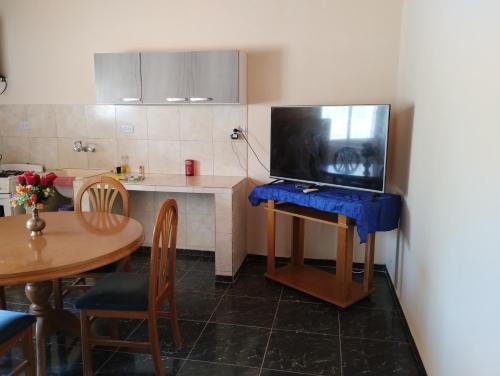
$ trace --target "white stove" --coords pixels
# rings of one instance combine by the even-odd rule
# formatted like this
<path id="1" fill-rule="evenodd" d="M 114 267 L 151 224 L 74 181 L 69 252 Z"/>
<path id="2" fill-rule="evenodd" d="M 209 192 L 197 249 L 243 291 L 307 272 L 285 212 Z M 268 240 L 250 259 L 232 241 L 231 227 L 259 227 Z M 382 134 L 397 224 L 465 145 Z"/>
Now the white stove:
<path id="1" fill-rule="evenodd" d="M 26 171 L 38 172 L 39 173 L 44 171 L 43 166 L 34 164 L 0 164 L 0 216 L 10 216 L 15 214 L 11 207 L 10 200 L 15 192 L 17 183 L 15 177 L 22 174 Z"/>

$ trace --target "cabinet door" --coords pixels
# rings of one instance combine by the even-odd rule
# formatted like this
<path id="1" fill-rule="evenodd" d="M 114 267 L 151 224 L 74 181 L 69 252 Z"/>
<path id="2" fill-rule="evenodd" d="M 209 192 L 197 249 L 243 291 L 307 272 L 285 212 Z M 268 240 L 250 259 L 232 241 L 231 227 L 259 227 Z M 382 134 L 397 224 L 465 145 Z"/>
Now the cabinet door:
<path id="1" fill-rule="evenodd" d="M 192 84 L 192 90 L 190 94 L 191 101 L 218 103 L 239 103 L 239 55 L 238 51 L 202 51 L 202 52 L 190 52 L 191 58 Z"/>
<path id="2" fill-rule="evenodd" d="M 96 102 L 102 104 L 111 104 L 140 103 L 141 97 L 141 77 L 140 68 L 141 70 L 140 55 L 137 53 L 99 53 L 94 55 L 96 87 Z"/>
<path id="3" fill-rule="evenodd" d="M 159 52 L 157 53 L 141 53 L 142 83 L 143 103 L 150 103 L 162 104 L 173 103 L 180 103 L 187 102 L 189 95 L 189 81 L 190 77 L 189 72 L 189 55 L 183 52 Z"/>

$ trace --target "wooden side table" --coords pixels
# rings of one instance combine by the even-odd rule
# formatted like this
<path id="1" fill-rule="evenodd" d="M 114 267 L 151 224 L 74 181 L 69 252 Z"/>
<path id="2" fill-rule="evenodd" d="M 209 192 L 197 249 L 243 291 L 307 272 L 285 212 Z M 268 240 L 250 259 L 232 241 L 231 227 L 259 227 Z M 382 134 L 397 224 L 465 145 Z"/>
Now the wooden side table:
<path id="1" fill-rule="evenodd" d="M 352 281 L 353 247 L 355 222 L 346 216 L 321 211 L 288 203 L 278 203 L 273 200 L 268 200 L 267 209 L 267 270 L 265 276 L 275 281 L 336 305 L 345 308 L 373 293 L 373 277 L 375 233 L 370 233 L 366 244 L 364 278 L 363 283 Z M 304 265 L 304 226 L 305 220 L 315 221 L 337 227 L 338 231 L 337 244 L 336 274 L 332 274 L 318 268 Z M 292 216 L 292 240 L 291 263 L 285 267 L 275 268 L 275 248 L 276 214 Z"/>

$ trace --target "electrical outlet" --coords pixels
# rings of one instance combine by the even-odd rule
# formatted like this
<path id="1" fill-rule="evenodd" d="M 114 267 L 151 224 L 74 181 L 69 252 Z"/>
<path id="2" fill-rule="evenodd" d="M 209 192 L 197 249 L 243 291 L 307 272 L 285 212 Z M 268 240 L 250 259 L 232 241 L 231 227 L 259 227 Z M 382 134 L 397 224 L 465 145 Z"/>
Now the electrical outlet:
<path id="1" fill-rule="evenodd" d="M 18 129 L 21 130 L 28 130 L 30 129 L 30 125 L 28 121 L 21 121 L 18 126 Z"/>
<path id="2" fill-rule="evenodd" d="M 134 132 L 134 126 L 130 124 L 124 124 L 120 125 L 120 130 L 122 133 L 133 134 Z"/>

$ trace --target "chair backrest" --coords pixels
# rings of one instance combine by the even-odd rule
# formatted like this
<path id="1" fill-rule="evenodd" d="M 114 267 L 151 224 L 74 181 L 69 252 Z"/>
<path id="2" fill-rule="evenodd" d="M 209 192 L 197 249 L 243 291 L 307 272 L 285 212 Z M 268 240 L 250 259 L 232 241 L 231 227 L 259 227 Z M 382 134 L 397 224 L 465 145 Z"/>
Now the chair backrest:
<path id="1" fill-rule="evenodd" d="M 118 181 L 112 178 L 105 176 L 97 176 L 86 179 L 84 183 L 78 192 L 75 201 L 75 211 L 80 212 L 82 211 L 82 200 L 85 193 L 87 193 L 90 207 L 90 211 L 103 212 L 111 213 L 115 204 L 118 193 L 121 197 L 122 205 L 122 215 L 129 217 L 129 194 L 125 187 Z"/>
<path id="2" fill-rule="evenodd" d="M 151 252 L 149 284 L 149 309 L 156 311 L 161 305 L 164 300 L 170 293 L 174 293 L 175 275 L 176 243 L 177 236 L 178 208 L 175 200 L 170 199 L 165 201 L 161 207 L 157 216 L 154 231 Z"/>

